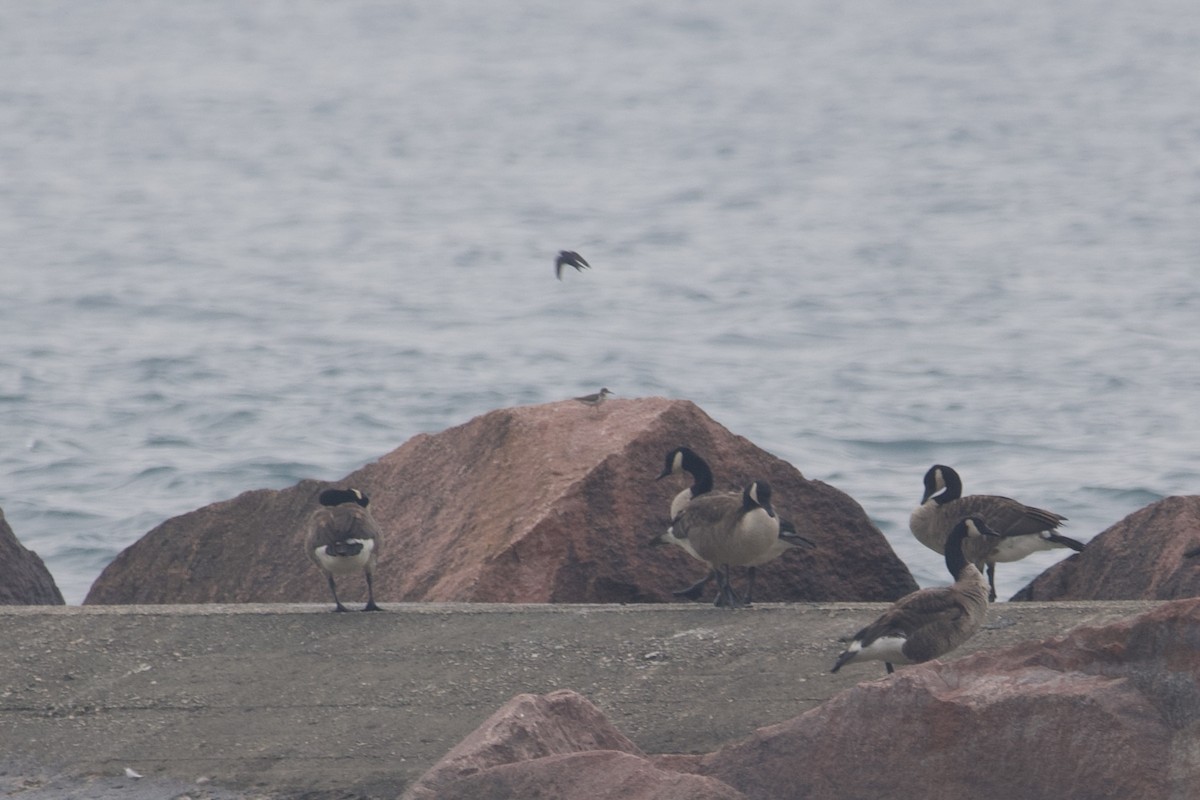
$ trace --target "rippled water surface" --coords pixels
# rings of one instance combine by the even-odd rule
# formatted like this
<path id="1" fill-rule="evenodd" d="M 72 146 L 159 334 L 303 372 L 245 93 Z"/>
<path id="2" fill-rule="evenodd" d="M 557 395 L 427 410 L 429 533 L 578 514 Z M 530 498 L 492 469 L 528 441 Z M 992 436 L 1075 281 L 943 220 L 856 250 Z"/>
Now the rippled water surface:
<path id="1" fill-rule="evenodd" d="M 439 430 L 500 406 L 550 401 L 609 386 L 622 396 L 689 397 L 723 424 L 858 499 L 923 584 L 943 582 L 944 567 L 906 532 L 925 468 L 937 461 L 957 466 L 969 492 L 1005 493 L 1070 516 L 1069 534 L 1084 540 L 1159 497 L 1200 492 L 1200 366 L 1200 4 L 1005 0 L 977 4 L 825 2 L 401 3 L 45 3 L 9 4 L 0 32 L 0 503 L 19 539 L 44 557 L 69 602 L 78 603 L 109 559 L 164 519 L 249 489 L 340 477 L 421 432 Z M 1000 567 L 1000 594 L 1011 594 L 1061 554 Z M 560 247 L 582 251 L 595 269 L 553 280 L 552 258 Z"/>

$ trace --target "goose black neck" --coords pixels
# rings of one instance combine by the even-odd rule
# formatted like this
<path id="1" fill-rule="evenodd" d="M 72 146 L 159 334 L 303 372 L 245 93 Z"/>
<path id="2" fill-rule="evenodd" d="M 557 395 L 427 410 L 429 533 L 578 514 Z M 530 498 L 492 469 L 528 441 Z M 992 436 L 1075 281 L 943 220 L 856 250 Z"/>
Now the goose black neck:
<path id="1" fill-rule="evenodd" d="M 944 557 L 947 568 L 955 581 L 959 580 L 961 573 L 969 563 L 963 552 L 963 544 L 969 535 L 966 523 L 959 523 L 954 529 L 946 540 Z"/>
<path id="2" fill-rule="evenodd" d="M 693 476 L 692 495 L 694 497 L 713 491 L 714 483 L 712 472 L 707 463 L 700 457 L 690 451 L 684 453 L 683 467 Z"/>
<path id="3" fill-rule="evenodd" d="M 934 498 L 936 503 L 940 505 L 962 498 L 962 485 L 961 478 L 955 470 L 949 467 L 941 467 L 941 475 L 946 488 L 941 493 Z"/>

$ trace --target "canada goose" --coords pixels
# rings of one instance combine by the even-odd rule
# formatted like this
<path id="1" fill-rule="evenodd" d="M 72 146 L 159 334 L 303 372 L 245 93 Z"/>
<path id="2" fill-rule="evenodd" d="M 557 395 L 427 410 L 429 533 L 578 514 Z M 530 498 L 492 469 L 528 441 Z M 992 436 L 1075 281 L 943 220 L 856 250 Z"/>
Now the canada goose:
<path id="1" fill-rule="evenodd" d="M 664 459 L 664 467 L 657 480 L 687 471 L 693 478 L 693 484 L 677 493 L 671 504 L 671 519 L 675 519 L 693 498 L 712 492 L 714 483 L 711 469 L 705 460 L 688 447 L 679 447 L 668 452 Z M 769 551 L 753 564 L 748 565 L 748 584 L 745 605 L 752 604 L 753 587 L 757 567 L 770 562 L 793 547 L 815 548 L 815 544 L 799 534 L 791 522 L 781 518 L 779 538 Z M 651 541 L 651 545 L 673 544 L 682 548 L 695 559 L 704 560 L 696 553 L 689 540 L 675 536 L 672 527 Z M 688 588 L 671 592 L 674 596 L 695 600 L 699 599 L 708 583 L 716 577 L 716 571 L 713 567 L 706 576 Z M 718 605 L 722 602 L 723 596 L 718 594 L 717 601 Z"/>
<path id="2" fill-rule="evenodd" d="M 586 405 L 593 407 L 597 407 L 602 404 L 607 397 L 613 393 L 608 388 L 602 388 L 598 393 L 572 398 L 575 400 Z"/>
<path id="3" fill-rule="evenodd" d="M 686 472 L 692 476 L 693 484 L 677 493 L 672 501 L 670 510 L 673 521 L 692 498 L 712 491 L 714 484 L 712 472 L 707 462 L 690 448 L 680 446 L 665 455 L 664 468 L 656 480 L 660 480 L 674 474 Z"/>
<path id="4" fill-rule="evenodd" d="M 771 504 L 771 488 L 766 481 L 755 481 L 746 486 L 740 497 L 732 493 L 708 493 L 691 500 L 674 521 L 670 533 L 673 539 L 686 540 L 697 557 L 711 565 L 716 574 L 719 594 L 717 604 L 731 608 L 745 605 L 730 586 L 728 573 L 731 566 L 746 566 L 757 563 L 775 546 L 779 539 L 780 523 Z"/>
<path id="5" fill-rule="evenodd" d="M 968 517 L 956 523 L 946 542 L 945 563 L 955 581 L 951 586 L 922 589 L 904 596 L 873 622 L 855 634 L 849 645 L 838 657 L 831 671 L 835 673 L 845 664 L 859 660 L 883 660 L 889 674 L 894 671 L 893 664 L 912 664 L 931 660 L 952 651 L 973 636 L 985 620 L 988 606 L 987 587 L 983 576 L 973 562 L 978 554 L 987 549 L 978 537 L 999 537 L 980 517 Z"/>
<path id="6" fill-rule="evenodd" d="M 961 478 L 955 470 L 945 465 L 935 464 L 924 475 L 925 488 L 921 503 L 910 515 L 910 530 L 919 541 L 936 552 L 943 553 L 947 536 L 957 521 L 969 515 L 981 517 L 999 536 L 992 548 L 980 561 L 986 563 L 990 600 L 996 600 L 994 577 L 996 563 L 1018 561 L 1034 552 L 1066 547 L 1078 552 L 1084 549 L 1084 543 L 1054 532 L 1067 519 L 1056 513 L 1025 505 L 1011 498 L 992 495 L 971 495 L 963 498 Z"/>
<path id="7" fill-rule="evenodd" d="M 580 255 L 577 252 L 564 250 L 559 252 L 555 262 L 555 267 L 556 277 L 561 281 L 562 269 L 564 265 L 573 266 L 577 271 L 581 271 L 586 268 L 590 268 L 590 264 Z"/>
<path id="8" fill-rule="evenodd" d="M 368 591 L 368 601 L 363 611 L 380 611 L 373 598 L 372 576 L 377 561 L 381 536 L 379 529 L 368 510 L 369 498 L 358 489 L 326 489 L 317 498 L 321 506 L 309 518 L 306 539 L 306 551 L 315 564 L 326 574 L 337 612 L 347 611 L 337 596 L 334 576 L 349 574 L 360 569 L 364 570 Z"/>
<path id="9" fill-rule="evenodd" d="M 752 606 L 754 584 L 758 567 L 771 562 L 793 548 L 816 549 L 816 544 L 798 533 L 790 520 L 780 518 L 780 529 L 778 539 L 766 553 L 747 566 L 747 588 L 743 605 Z M 715 567 L 703 578 L 688 588 L 671 592 L 675 596 L 691 600 L 698 600 L 709 582 L 718 576 Z M 675 538 L 672 529 L 653 540 L 652 544 L 672 543 L 682 547 L 694 557 L 699 558 L 688 541 Z M 722 605 L 723 598 L 719 594 L 715 604 Z"/>

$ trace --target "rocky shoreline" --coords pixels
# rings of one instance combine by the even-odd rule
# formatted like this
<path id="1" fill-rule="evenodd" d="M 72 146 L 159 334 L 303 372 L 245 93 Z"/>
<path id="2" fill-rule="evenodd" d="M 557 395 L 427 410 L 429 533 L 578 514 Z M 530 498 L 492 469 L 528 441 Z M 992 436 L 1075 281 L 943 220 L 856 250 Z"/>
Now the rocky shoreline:
<path id="1" fill-rule="evenodd" d="M 6 780 L 82 786 L 173 786 L 168 798 L 226 791 L 240 797 L 305 798 L 396 798 L 515 696 L 569 690 L 595 706 L 606 722 L 645 754 L 685 754 L 685 763 L 653 760 L 656 771 L 710 770 L 706 760 L 748 745 L 808 714 L 827 714 L 867 696 L 881 704 L 870 719 L 841 718 L 848 734 L 878 728 L 880 715 L 914 708 L 914 684 L 965 687 L 980 670 L 991 671 L 996 699 L 1030 685 L 1029 669 L 998 653 L 1021 647 L 1024 662 L 1041 664 L 1049 699 L 1072 696 L 1074 681 L 1084 681 L 1080 702 L 1108 708 L 1098 684 L 1172 686 L 1181 755 L 1200 718 L 1193 696 L 1166 679 L 1162 667 L 1200 686 L 1200 611 L 1189 609 L 1190 633 L 1163 627 L 1185 650 L 1138 656 L 1139 674 L 1099 678 L 1081 655 L 1069 663 L 1057 655 L 1065 645 L 1045 644 L 1079 626 L 1125 625 L 1127 633 L 1084 650 L 1117 664 L 1140 641 L 1154 642 L 1152 622 L 1129 628 L 1129 615 L 1168 608 L 1176 603 L 997 603 L 984 630 L 945 661 L 901 669 L 889 679 L 878 664 L 847 667 L 834 676 L 828 671 L 844 637 L 880 611 L 882 604 L 769 604 L 735 613 L 698 605 L 391 604 L 380 614 L 331 615 L 324 605 L 229 605 L 0 608 L 0 637 L 13 645 L 0 652 L 0 749 L 10 760 Z M 1070 703 L 1054 703 L 1057 724 L 1069 729 L 1081 710 Z M 1082 759 L 1100 734 L 1091 723 L 1075 737 Z M 871 756 L 881 769 L 895 770 L 888 749 Z M 32 784 L 17 797 L 48 799 Z M 1200 777 L 1181 761 L 1172 774 Z M 799 765 L 819 762 L 812 753 L 792 757 Z M 978 719 L 989 730 L 998 723 L 991 711 Z M 1105 724 L 1116 731 L 1121 718 L 1118 707 Z M 975 700 L 954 706 L 969 716 Z M 126 767 L 146 777 L 126 780 Z M 1134 764 L 1134 751 L 1116 754 Z"/>
<path id="2" fill-rule="evenodd" d="M 365 489 L 385 536 L 375 590 L 384 614 L 330 614 L 325 585 L 300 546 L 302 524 L 323 484 L 308 480 L 281 491 L 258 490 L 167 520 L 125 551 L 101 574 L 83 607 L 66 607 L 43 563 L 0 523 L 0 754 L 0 791 L 30 800 L 129 797 L 228 800 L 512 798 L 538 794 L 572 800 L 781 800 L 793 797 L 959 798 L 973 792 L 996 798 L 1191 797 L 1200 775 L 1200 599 L 1200 569 L 1200 496 L 1166 498 L 1118 522 L 1032 582 L 1012 602 L 993 604 L 983 629 L 949 657 L 884 676 L 877 662 L 828 672 L 844 639 L 917 584 L 856 501 L 734 435 L 685 400 L 610 400 L 598 411 L 569 402 L 494 411 L 455 429 L 416 438 L 337 483 Z M 704 568 L 677 548 L 647 548 L 678 486 L 652 480 L 664 453 L 682 441 L 704 450 L 731 483 L 766 478 L 777 488 L 780 511 L 817 545 L 763 567 L 753 608 L 729 612 L 706 603 L 672 604 L 670 592 L 702 576 Z"/>

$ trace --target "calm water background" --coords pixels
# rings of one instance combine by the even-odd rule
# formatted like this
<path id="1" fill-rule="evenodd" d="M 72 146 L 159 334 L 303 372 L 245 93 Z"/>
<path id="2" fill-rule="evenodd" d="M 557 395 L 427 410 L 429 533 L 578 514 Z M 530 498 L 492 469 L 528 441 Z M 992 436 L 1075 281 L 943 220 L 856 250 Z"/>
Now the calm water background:
<path id="1" fill-rule="evenodd" d="M 1161 496 L 1200 493 L 1200 314 L 1200 5 L 1190 0 L 942 3 L 629 0 L 602 3 L 42 2 L 0 9 L 0 505 L 21 541 L 44 557 L 69 602 L 78 603 L 106 562 L 162 520 L 250 489 L 341 477 L 420 432 L 438 431 L 499 407 L 556 400 L 607 386 L 622 395 L 691 398 L 723 424 L 858 499 L 923 584 L 943 582 L 944 567 L 906 531 L 926 467 L 937 460 L 959 467 L 969 492 L 1005 493 L 1068 515 L 1070 534 L 1085 539 Z M 1012 594 L 1063 552 L 1000 568 L 1001 596 Z M 551 258 L 560 247 L 581 250 L 595 269 L 554 281 Z"/>

